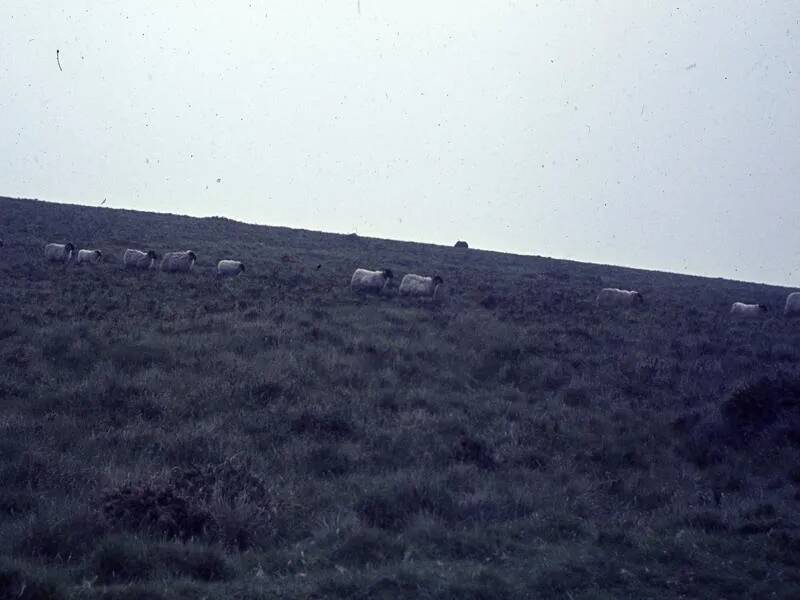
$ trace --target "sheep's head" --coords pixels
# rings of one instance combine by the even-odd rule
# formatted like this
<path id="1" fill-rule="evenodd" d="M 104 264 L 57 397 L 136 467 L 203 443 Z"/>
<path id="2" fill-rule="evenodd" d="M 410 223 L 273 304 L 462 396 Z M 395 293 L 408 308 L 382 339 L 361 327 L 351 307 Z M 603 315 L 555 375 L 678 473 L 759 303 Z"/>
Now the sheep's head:
<path id="1" fill-rule="evenodd" d="M 768 306 L 764 304 L 758 304 L 759 310 L 762 312 L 768 312 Z"/>
<path id="2" fill-rule="evenodd" d="M 638 292 L 634 292 L 634 303 L 639 304 L 643 304 L 644 302 L 644 298 L 642 294 Z"/>
<path id="3" fill-rule="evenodd" d="M 240 262 L 239 267 L 240 272 L 245 272 L 245 266 L 243 262 Z"/>
<path id="4" fill-rule="evenodd" d="M 388 279 L 392 279 L 393 277 L 393 272 L 389 269 L 384 269 L 383 272 L 384 277 Z"/>
<path id="5" fill-rule="evenodd" d="M 152 260 L 157 260 L 158 258 L 158 256 L 156 252 L 152 250 L 148 250 L 147 253 L 148 258 L 149 258 Z"/>
<path id="6" fill-rule="evenodd" d="M 196 261 L 196 254 L 192 251 L 188 251 L 187 253 L 190 258 L 192 261 Z"/>
<path id="7" fill-rule="evenodd" d="M 433 282 L 435 285 L 439 285 L 443 284 L 443 280 L 441 276 L 437 275 L 433 277 Z"/>
<path id="8" fill-rule="evenodd" d="M 74 252 L 75 248 L 74 244 L 70 243 L 66 243 L 68 244 L 65 244 L 65 251 L 69 253 L 70 252 Z"/>
<path id="9" fill-rule="evenodd" d="M 94 251 L 94 252 L 97 259 L 101 259 L 103 255 L 101 251 L 97 250 Z"/>

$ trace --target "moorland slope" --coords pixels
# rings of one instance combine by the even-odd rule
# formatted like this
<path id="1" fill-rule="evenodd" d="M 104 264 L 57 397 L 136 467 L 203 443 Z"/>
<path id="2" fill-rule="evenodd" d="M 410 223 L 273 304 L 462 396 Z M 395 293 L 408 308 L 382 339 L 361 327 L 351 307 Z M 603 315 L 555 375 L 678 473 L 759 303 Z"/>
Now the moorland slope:
<path id="1" fill-rule="evenodd" d="M 0 598 L 132 598 L 681 598 L 796 597 L 800 575 L 800 323 L 781 316 L 785 288 L 506 254 L 243 224 L 220 218 L 202 219 L 2 198 L 0 207 L 0 437 Z M 346 285 L 358 265 L 442 275 L 451 300 L 442 306 L 396 297 L 355 297 Z M 126 273 L 119 258 L 126 247 L 195 250 L 199 261 L 191 274 Z M 97 267 L 47 265 L 41 247 L 52 240 L 101 249 L 107 260 Z M 599 287 L 638 288 L 648 301 L 640 309 L 598 310 L 592 302 Z M 732 321 L 727 310 L 735 300 L 767 303 L 772 309 L 764 319 Z M 219 282 L 212 273 L 219 258 L 240 258 L 248 267 L 242 278 Z"/>

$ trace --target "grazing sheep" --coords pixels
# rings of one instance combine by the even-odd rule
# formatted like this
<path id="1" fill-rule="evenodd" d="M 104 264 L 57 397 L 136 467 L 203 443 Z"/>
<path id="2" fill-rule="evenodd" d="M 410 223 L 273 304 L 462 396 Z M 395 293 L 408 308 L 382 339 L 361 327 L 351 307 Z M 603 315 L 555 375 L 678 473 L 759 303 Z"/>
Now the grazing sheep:
<path id="1" fill-rule="evenodd" d="M 127 249 L 124 254 L 123 259 L 123 263 L 126 268 L 140 269 L 145 270 L 154 268 L 154 266 L 158 256 L 152 249 L 145 252 L 134 249 Z"/>
<path id="2" fill-rule="evenodd" d="M 96 250 L 80 249 L 77 254 L 77 264 L 95 264 L 99 263 L 102 259 L 102 251 Z"/>
<path id="3" fill-rule="evenodd" d="M 434 297 L 437 293 L 438 288 L 443 284 L 442 278 L 437 275 L 433 277 L 427 277 L 414 274 L 406 274 L 403 278 L 400 285 L 399 290 L 400 295 L 408 296 L 427 297 Z"/>
<path id="4" fill-rule="evenodd" d="M 785 316 L 791 316 L 800 315 L 800 292 L 793 292 L 788 295 L 784 311 Z"/>
<path id="5" fill-rule="evenodd" d="M 192 251 L 177 251 L 165 253 L 161 265 L 161 270 L 165 272 L 190 272 L 196 261 L 196 254 Z"/>
<path id="6" fill-rule="evenodd" d="M 642 304 L 644 300 L 642 295 L 636 291 L 623 290 L 615 288 L 605 288 L 597 295 L 596 302 L 596 306 L 610 306 L 614 305 L 625 306 L 630 306 Z"/>
<path id="7" fill-rule="evenodd" d="M 730 313 L 735 316 L 758 316 L 762 315 L 768 311 L 767 306 L 762 304 L 748 304 L 740 302 L 736 302 L 732 304 Z"/>
<path id="8" fill-rule="evenodd" d="M 375 271 L 359 268 L 354 273 L 351 279 L 351 289 L 356 292 L 369 293 L 381 293 L 389 283 L 393 277 L 391 270 L 387 269 Z"/>
<path id="9" fill-rule="evenodd" d="M 460 241 L 457 241 L 454 247 L 457 248 L 467 248 L 469 247 L 467 242 L 459 240 Z"/>
<path id="10" fill-rule="evenodd" d="M 74 246 L 72 243 L 62 244 L 49 243 L 45 247 L 44 251 L 46 260 L 53 262 L 68 263 L 71 259 L 74 252 Z"/>
<path id="11" fill-rule="evenodd" d="M 217 274 L 221 277 L 235 277 L 244 272 L 245 268 L 244 264 L 240 261 L 232 260 L 219 260 L 217 268 Z"/>

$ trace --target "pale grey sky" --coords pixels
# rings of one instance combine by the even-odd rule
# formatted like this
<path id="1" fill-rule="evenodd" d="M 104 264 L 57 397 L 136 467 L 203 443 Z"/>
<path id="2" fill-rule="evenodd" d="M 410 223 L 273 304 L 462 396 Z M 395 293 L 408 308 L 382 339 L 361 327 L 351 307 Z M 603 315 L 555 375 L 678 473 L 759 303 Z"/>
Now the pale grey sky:
<path id="1" fill-rule="evenodd" d="M 465 238 L 474 247 L 800 286 L 800 0 L 692 2 L 543 0 L 510 2 L 453 0 L 241 1 L 69 1 L 2 0 L 0 14 L 0 194 L 93 205 L 107 198 L 107 206 L 198 215 L 220 215 L 251 222 L 446 244 Z"/>

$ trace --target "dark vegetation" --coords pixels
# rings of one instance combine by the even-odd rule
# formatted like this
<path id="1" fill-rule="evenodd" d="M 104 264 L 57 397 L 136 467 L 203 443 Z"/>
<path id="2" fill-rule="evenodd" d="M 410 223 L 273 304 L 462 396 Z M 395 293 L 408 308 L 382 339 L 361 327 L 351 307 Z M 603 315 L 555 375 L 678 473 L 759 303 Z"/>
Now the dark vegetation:
<path id="1" fill-rule="evenodd" d="M 0 447 L 0 597 L 41 599 L 282 598 L 797 598 L 800 574 L 800 324 L 780 316 L 787 289 L 495 253 L 247 225 L 219 218 L 201 219 L 0 199 Z M 355 297 L 346 286 L 356 266 L 442 274 L 451 291 L 449 304 L 437 306 L 396 297 Z M 125 273 L 119 259 L 128 247 L 197 251 L 196 273 Z M 41 247 L 50 240 L 103 249 L 106 262 L 95 269 L 45 265 Z M 639 289 L 648 300 L 644 308 L 598 311 L 591 301 L 603 285 Z M 726 312 L 734 300 L 768 303 L 773 308 L 763 319 L 731 321 Z M 248 272 L 238 280 L 218 281 L 212 276 L 215 262 L 224 257 L 244 259 Z"/>

